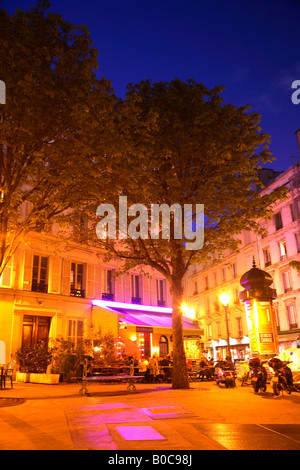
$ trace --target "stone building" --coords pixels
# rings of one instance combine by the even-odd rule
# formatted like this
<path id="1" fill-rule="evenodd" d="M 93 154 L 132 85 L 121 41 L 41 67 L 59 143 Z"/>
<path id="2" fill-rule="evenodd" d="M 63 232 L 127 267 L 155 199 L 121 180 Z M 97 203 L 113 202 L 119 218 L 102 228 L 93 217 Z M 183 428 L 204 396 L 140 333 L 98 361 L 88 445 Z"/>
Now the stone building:
<path id="1" fill-rule="evenodd" d="M 277 297 L 273 303 L 276 316 L 279 345 L 280 350 L 292 347 L 300 347 L 300 277 L 297 271 L 289 265 L 290 261 L 300 261 L 300 163 L 297 162 L 285 171 L 280 173 L 269 170 L 262 170 L 260 176 L 266 186 L 261 193 L 272 191 L 279 186 L 285 185 L 289 190 L 287 199 L 274 205 L 274 212 L 271 220 L 259 220 L 260 225 L 266 229 L 267 234 L 262 237 L 250 232 L 245 232 L 240 235 L 241 244 L 238 252 L 227 251 L 223 253 L 222 259 L 217 259 L 212 262 L 201 265 L 195 265 L 191 267 L 185 280 L 185 287 L 186 303 L 195 310 L 196 316 L 205 332 L 202 347 L 205 354 L 216 359 L 225 357 L 227 344 L 224 309 L 219 300 L 219 295 L 225 291 L 230 294 L 231 300 L 228 307 L 229 317 L 230 346 L 233 358 L 244 358 L 250 354 L 247 324 L 244 306 L 239 300 L 239 293 L 242 289 L 240 285 L 240 277 L 251 268 L 254 259 L 257 267 L 268 272 L 273 277 L 273 287 L 277 292 Z"/>

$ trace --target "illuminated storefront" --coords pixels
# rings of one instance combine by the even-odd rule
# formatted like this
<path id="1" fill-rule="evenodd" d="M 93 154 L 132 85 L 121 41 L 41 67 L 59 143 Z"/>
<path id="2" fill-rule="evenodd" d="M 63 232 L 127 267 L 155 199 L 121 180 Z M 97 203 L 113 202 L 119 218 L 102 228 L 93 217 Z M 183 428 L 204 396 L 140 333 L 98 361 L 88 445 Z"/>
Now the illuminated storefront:
<path id="1" fill-rule="evenodd" d="M 169 354 L 172 355 L 173 348 L 172 335 L 172 309 L 160 307 L 132 304 L 119 302 L 99 300 L 93 300 L 93 323 L 103 322 L 103 318 L 108 317 L 114 320 L 114 324 L 119 326 L 112 331 L 118 339 L 117 346 L 119 355 L 133 356 L 139 359 L 146 357 L 147 358 L 155 354 L 160 357 L 165 357 Z M 185 348 L 187 357 L 194 357 L 199 351 L 199 344 L 203 331 L 198 326 L 198 322 L 190 319 L 183 316 L 183 328 Z"/>

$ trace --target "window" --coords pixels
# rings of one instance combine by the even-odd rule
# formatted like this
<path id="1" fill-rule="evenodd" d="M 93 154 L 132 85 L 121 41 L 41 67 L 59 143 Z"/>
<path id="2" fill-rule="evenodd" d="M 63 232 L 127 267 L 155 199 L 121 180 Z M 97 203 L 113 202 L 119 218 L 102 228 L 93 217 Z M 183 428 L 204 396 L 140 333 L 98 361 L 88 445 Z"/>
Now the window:
<path id="1" fill-rule="evenodd" d="M 83 297 L 85 296 L 85 292 L 83 288 L 83 264 L 80 264 L 73 262 L 71 264 L 71 276 L 70 295 L 78 297 Z"/>
<path id="2" fill-rule="evenodd" d="M 156 280 L 157 298 L 157 302 L 158 306 L 160 306 L 164 307 L 166 303 L 166 280 L 164 279 L 158 279 Z M 197 282 L 195 282 L 195 289 L 194 296 L 197 292 Z"/>
<path id="3" fill-rule="evenodd" d="M 214 277 L 214 284 L 216 287 L 217 283 L 217 274 L 215 271 L 213 275 Z"/>
<path id="4" fill-rule="evenodd" d="M 131 295 L 132 293 L 131 299 L 132 303 L 141 304 L 142 302 L 142 275 L 131 275 Z"/>
<path id="5" fill-rule="evenodd" d="M 225 269 L 226 268 L 222 268 L 221 273 L 222 281 L 224 282 L 226 280 Z"/>
<path id="6" fill-rule="evenodd" d="M 208 290 L 209 289 L 209 285 L 208 276 L 205 276 L 205 290 Z"/>
<path id="7" fill-rule="evenodd" d="M 294 304 L 291 304 L 286 306 L 287 317 L 289 325 L 289 329 L 298 329 L 297 312 Z"/>
<path id="8" fill-rule="evenodd" d="M 284 290 L 285 293 L 290 291 L 292 290 L 291 275 L 290 271 L 286 271 L 282 273 L 283 284 Z"/>
<path id="9" fill-rule="evenodd" d="M 271 265 L 271 258 L 270 251 L 269 247 L 264 249 L 263 249 L 264 265 L 266 267 Z"/>
<path id="10" fill-rule="evenodd" d="M 290 211 L 290 213 L 292 221 L 293 222 L 296 220 L 295 213 L 293 206 L 293 204 L 291 204 L 289 205 Z"/>
<path id="11" fill-rule="evenodd" d="M 48 274 L 48 258 L 42 256 L 34 255 L 33 260 L 32 279 L 31 290 L 35 292 L 41 292 L 46 293 L 48 290 L 47 278 Z"/>
<path id="12" fill-rule="evenodd" d="M 233 263 L 232 266 L 232 277 L 235 278 L 237 277 L 237 268 L 236 263 Z"/>
<path id="13" fill-rule="evenodd" d="M 82 320 L 76 320 L 70 319 L 68 322 L 68 339 L 74 342 L 75 347 L 77 347 L 81 345 L 83 345 L 84 333 L 84 321 Z"/>
<path id="14" fill-rule="evenodd" d="M 114 300 L 114 270 L 112 269 L 103 269 L 102 272 L 102 299 L 105 300 Z"/>
<path id="15" fill-rule="evenodd" d="M 73 226 L 74 234 L 75 238 L 78 243 L 87 243 L 88 241 L 88 222 L 86 218 L 81 214 L 80 214 L 77 219 L 77 223 Z"/>
<path id="16" fill-rule="evenodd" d="M 220 339 L 221 337 L 221 322 L 217 322 L 216 324 L 217 328 L 217 334 Z"/>
<path id="17" fill-rule="evenodd" d="M 209 324 L 207 326 L 207 335 L 208 339 L 211 339 L 212 337 L 212 326 L 213 325 Z"/>
<path id="18" fill-rule="evenodd" d="M 276 325 L 278 333 L 280 330 L 281 332 L 280 319 L 278 305 L 274 305 L 274 308 L 273 306 L 276 321 Z"/>
<path id="19" fill-rule="evenodd" d="M 198 284 L 196 280 L 194 283 L 194 290 L 193 295 L 197 295 L 198 293 Z"/>
<path id="20" fill-rule="evenodd" d="M 280 260 L 284 260 L 287 256 L 287 254 L 286 241 L 284 240 L 278 242 L 280 255 Z"/>
<path id="21" fill-rule="evenodd" d="M 241 317 L 237 317 L 236 320 L 237 331 L 237 335 L 238 337 L 242 337 L 243 336 L 243 332 L 242 319 Z"/>
<path id="22" fill-rule="evenodd" d="M 283 227 L 281 215 L 281 212 L 279 212 L 274 215 L 274 219 L 275 227 L 276 231 L 282 228 Z"/>

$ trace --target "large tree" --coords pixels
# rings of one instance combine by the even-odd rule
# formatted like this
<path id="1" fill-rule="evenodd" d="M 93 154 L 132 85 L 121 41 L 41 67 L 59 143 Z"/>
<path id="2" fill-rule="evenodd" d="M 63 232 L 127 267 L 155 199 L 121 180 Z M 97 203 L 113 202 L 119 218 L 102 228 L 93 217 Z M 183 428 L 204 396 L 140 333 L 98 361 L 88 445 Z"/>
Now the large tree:
<path id="1" fill-rule="evenodd" d="M 174 367 L 173 388 L 189 388 L 183 340 L 182 316 L 183 280 L 190 264 L 216 258 L 224 249 L 238 249 L 238 237 L 234 236 L 245 230 L 261 231 L 256 219 L 269 216 L 272 211 L 272 205 L 284 192 L 280 189 L 270 194 L 259 195 L 254 186 L 259 183 L 256 170 L 273 159 L 267 147 L 269 136 L 261 132 L 259 125 L 260 117 L 256 112 L 249 113 L 249 106 L 239 107 L 224 103 L 221 97 L 222 87 L 208 89 L 202 84 L 190 79 L 186 82 L 176 79 L 168 83 L 145 81 L 129 86 L 125 101 L 120 100 L 115 112 L 115 123 L 118 137 L 112 154 L 108 155 L 111 166 L 111 180 L 107 187 L 113 188 L 108 199 L 116 211 L 122 226 L 116 225 L 116 240 L 107 238 L 101 241 L 112 255 L 125 260 L 125 269 L 139 265 L 148 265 L 159 271 L 168 280 L 173 300 L 173 346 Z M 184 204 L 190 204 L 188 213 L 195 218 L 197 204 L 203 204 L 205 217 L 204 244 L 191 245 L 191 239 L 185 237 L 183 212 Z M 177 203 L 182 209 L 182 238 L 176 232 L 181 215 L 171 212 L 171 230 L 162 234 L 166 227 L 160 220 L 160 238 L 151 225 L 151 208 L 154 204 L 166 204 L 168 208 Z M 97 214 L 106 217 L 98 219 L 98 236 L 102 237 L 106 222 L 112 231 L 105 233 L 114 239 L 113 213 L 109 213 L 109 206 L 100 206 Z M 119 200 L 125 207 L 126 195 L 128 208 L 133 204 L 143 204 L 148 209 L 146 214 L 142 206 L 133 206 L 128 217 L 128 234 L 124 233 L 124 213 L 118 215 Z"/>
<path id="2" fill-rule="evenodd" d="M 19 9 L 11 16 L 4 10 L 0 9 L 0 78 L 6 84 L 6 103 L 0 106 L 0 275 L 19 244 L 31 230 L 47 230 L 58 216 L 64 217 L 70 208 L 67 220 L 71 222 L 70 214 L 82 209 L 89 197 L 89 176 L 102 154 L 100 150 L 107 134 L 107 118 L 114 100 L 110 88 L 110 83 L 104 79 L 97 79 L 96 74 L 98 53 L 93 46 L 86 25 L 76 26 L 63 19 L 61 15 L 48 12 L 49 2 L 40 0 L 28 13 Z M 97 146 L 97 157 L 92 151 Z"/>

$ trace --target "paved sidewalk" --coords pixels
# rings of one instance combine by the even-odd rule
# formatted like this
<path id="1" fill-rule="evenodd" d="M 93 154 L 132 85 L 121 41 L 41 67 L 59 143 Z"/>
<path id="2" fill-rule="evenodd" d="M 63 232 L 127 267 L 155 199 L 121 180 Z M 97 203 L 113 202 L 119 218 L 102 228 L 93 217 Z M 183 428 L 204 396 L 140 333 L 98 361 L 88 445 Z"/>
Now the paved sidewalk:
<path id="1" fill-rule="evenodd" d="M 241 448 L 248 445 L 239 440 L 234 441 L 234 436 L 246 435 L 250 432 L 253 436 L 259 434 L 263 440 L 270 442 L 269 448 L 277 448 L 300 449 L 300 427 L 297 437 L 300 413 L 300 393 L 275 397 L 268 391 L 264 394 L 254 394 L 251 387 L 237 387 L 233 389 L 221 389 L 213 382 L 191 383 L 191 390 L 174 390 L 167 384 L 152 385 L 148 384 L 137 384 L 137 393 L 128 393 L 125 384 L 93 384 L 88 388 L 92 396 L 79 396 L 79 384 L 44 385 L 34 384 L 14 384 L 14 389 L 0 390 L 0 450 L 106 450 L 114 453 L 119 450 L 135 451 L 142 450 L 180 451 L 205 450 L 224 450 L 232 447 Z M 21 404 L 17 404 L 20 399 L 25 401 Z M 227 440 L 230 433 L 231 443 Z"/>

